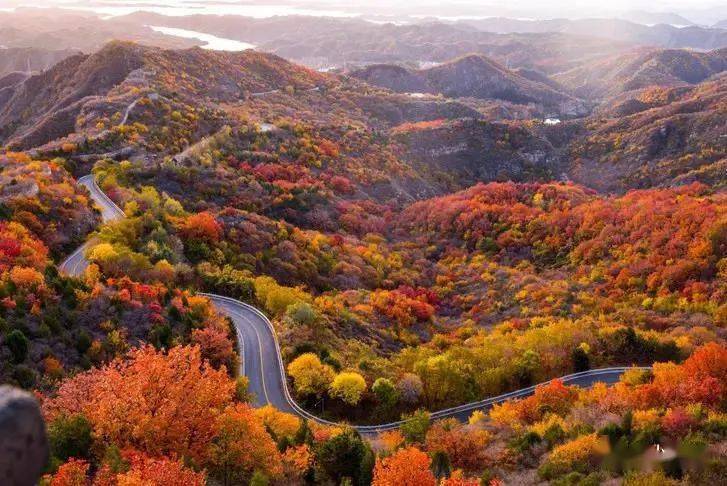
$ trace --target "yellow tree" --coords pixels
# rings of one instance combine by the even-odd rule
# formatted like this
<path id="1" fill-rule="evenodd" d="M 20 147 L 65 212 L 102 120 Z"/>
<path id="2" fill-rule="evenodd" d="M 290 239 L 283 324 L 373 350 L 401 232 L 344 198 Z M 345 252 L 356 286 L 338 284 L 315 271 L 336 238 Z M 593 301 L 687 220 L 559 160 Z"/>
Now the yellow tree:
<path id="1" fill-rule="evenodd" d="M 300 419 L 294 415 L 282 412 L 271 405 L 268 405 L 254 410 L 259 419 L 260 418 L 267 429 L 272 431 L 275 436 L 279 438 L 286 437 L 294 437 L 300 426 Z"/>
<path id="2" fill-rule="evenodd" d="M 334 377 L 334 371 L 330 366 L 323 364 L 315 354 L 311 353 L 304 353 L 298 357 L 288 365 L 288 372 L 294 381 L 296 391 L 302 395 L 321 395 L 328 387 Z"/>
<path id="3" fill-rule="evenodd" d="M 355 372 L 342 372 L 335 377 L 329 388 L 329 392 L 332 397 L 338 398 L 351 405 L 356 405 L 360 400 L 362 395 L 366 390 L 366 383 L 364 377 Z"/>

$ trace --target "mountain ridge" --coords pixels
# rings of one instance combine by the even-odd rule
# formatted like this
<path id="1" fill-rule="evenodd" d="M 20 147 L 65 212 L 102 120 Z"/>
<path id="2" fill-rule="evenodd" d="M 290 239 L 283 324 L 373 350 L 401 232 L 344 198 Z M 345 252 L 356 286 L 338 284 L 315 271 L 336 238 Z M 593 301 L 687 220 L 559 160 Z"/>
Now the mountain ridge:
<path id="1" fill-rule="evenodd" d="M 572 116 L 582 115 L 588 112 L 585 103 L 542 82 L 529 79 L 481 55 L 471 54 L 431 68 L 415 70 L 393 65 L 373 65 L 363 69 L 351 72 L 350 75 L 376 85 L 400 92 L 418 92 L 438 94 L 453 98 L 468 97 L 487 99 L 498 99 L 520 104 L 537 103 L 544 106 L 544 111 L 555 110 L 560 114 Z"/>

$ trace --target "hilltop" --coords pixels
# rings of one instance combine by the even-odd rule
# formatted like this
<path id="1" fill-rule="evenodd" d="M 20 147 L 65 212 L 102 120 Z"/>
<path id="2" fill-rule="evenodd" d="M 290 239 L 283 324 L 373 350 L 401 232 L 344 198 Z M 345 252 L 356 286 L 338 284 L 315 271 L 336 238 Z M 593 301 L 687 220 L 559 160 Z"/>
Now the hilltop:
<path id="1" fill-rule="evenodd" d="M 295 88 L 313 88 L 323 77 L 305 68 L 297 67 L 275 56 L 249 52 L 234 54 L 221 54 L 194 49 L 185 51 L 163 50 L 129 43 L 113 42 L 91 55 L 79 54 L 66 59 L 48 70 L 11 87 L 12 91 L 0 105 L 0 140 L 13 147 L 24 148 L 36 147 L 79 130 L 89 134 L 98 132 L 93 127 L 100 117 L 113 115 L 115 109 L 125 110 L 139 96 L 140 90 L 154 91 L 159 96 L 174 98 L 179 102 L 203 103 L 208 98 L 217 102 L 222 102 L 245 97 L 249 93 Z M 78 116 L 83 113 L 83 123 L 77 126 Z M 178 70 L 180 66 L 185 66 L 183 75 Z"/>
<path id="2" fill-rule="evenodd" d="M 554 79 L 579 96 L 591 99 L 601 99 L 615 96 L 627 92 L 655 86 L 673 87 L 697 84 L 727 69 L 727 49 L 719 49 L 707 52 L 699 52 L 675 49 L 642 49 L 596 61 L 554 76 Z"/>
<path id="3" fill-rule="evenodd" d="M 415 92 L 441 94 L 452 98 L 469 97 L 487 99 L 498 99 L 518 104 L 539 104 L 543 111 L 552 111 L 564 115 L 584 115 L 588 110 L 583 102 L 555 89 L 550 85 L 524 77 L 483 56 L 477 55 L 468 55 L 428 69 L 414 70 L 392 65 L 373 65 L 361 70 L 352 72 L 351 75 L 367 82 L 399 92 Z"/>
<path id="4" fill-rule="evenodd" d="M 237 131 L 251 122 L 293 127 L 303 121 L 307 131 L 322 140 L 358 139 L 346 162 L 313 168 L 348 178 L 363 192 L 379 199 L 411 200 L 464 188 L 471 183 L 507 179 L 532 180 L 571 178 L 607 191 L 667 183 L 689 176 L 698 180 L 720 180 L 718 168 L 706 169 L 725 152 L 716 131 L 721 117 L 719 99 L 724 81 L 716 73 L 723 68 L 724 50 L 701 54 L 686 51 L 660 50 L 638 55 L 626 68 L 623 61 L 607 63 L 612 73 L 609 88 L 621 92 L 590 115 L 548 127 L 531 118 L 556 113 L 582 116 L 585 103 L 557 89 L 559 85 L 540 72 L 512 71 L 482 56 L 469 56 L 428 69 L 416 70 L 395 66 L 375 66 L 352 73 L 354 77 L 321 73 L 294 64 L 275 55 L 257 52 L 223 53 L 198 49 L 168 50 L 115 41 L 92 55 L 75 54 L 42 73 L 29 77 L 12 75 L 0 93 L 0 140 L 9 147 L 31 149 L 46 156 L 69 155 L 83 165 L 97 157 L 130 158 L 151 163 L 184 152 L 227 126 Z M 655 156 L 670 168 L 648 183 L 643 179 L 644 161 Z M 277 151 L 298 128 L 277 130 L 267 135 Z M 687 142 L 672 141 L 673 135 L 696 125 L 701 128 Z M 557 79 L 565 85 L 587 75 L 577 70 Z M 411 91 L 428 92 L 443 96 L 416 98 L 403 93 Z M 607 161 L 603 173 L 592 171 L 590 164 Z M 373 86 L 358 78 L 402 92 L 394 93 Z M 680 162 L 685 156 L 698 157 L 687 165 Z M 378 164 L 369 164 L 370 158 L 383 160 Z"/>

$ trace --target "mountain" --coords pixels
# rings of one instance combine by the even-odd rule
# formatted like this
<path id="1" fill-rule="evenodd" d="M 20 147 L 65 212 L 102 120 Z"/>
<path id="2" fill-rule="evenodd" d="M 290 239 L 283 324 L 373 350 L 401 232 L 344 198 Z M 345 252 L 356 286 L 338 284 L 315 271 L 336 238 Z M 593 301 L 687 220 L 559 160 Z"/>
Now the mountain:
<path id="1" fill-rule="evenodd" d="M 568 159 L 573 162 L 568 171 L 572 179 L 588 186 L 607 191 L 622 191 L 626 189 L 683 184 L 698 181 L 717 187 L 726 186 L 727 139 L 725 135 L 724 101 L 727 96 L 727 75 L 723 75 L 696 85 L 673 88 L 655 87 L 637 92 L 627 101 L 622 101 L 614 113 L 594 115 L 588 131 L 570 143 Z"/>
<path id="2" fill-rule="evenodd" d="M 557 91 L 563 92 L 567 92 L 567 88 L 556 81 L 541 71 L 535 69 L 521 68 L 513 69 L 513 72 L 522 77 L 541 84 L 547 85 Z"/>
<path id="3" fill-rule="evenodd" d="M 558 179 L 564 171 L 560 150 L 544 134 L 524 124 L 468 119 L 462 119 L 454 121 L 405 125 L 393 130 L 394 139 L 407 149 L 400 155 L 420 173 L 431 174 L 432 183 L 436 185 L 440 194 L 466 187 L 481 181 L 537 181 Z"/>
<path id="4" fill-rule="evenodd" d="M 0 50 L 0 77 L 13 72 L 20 72 L 31 73 L 46 70 L 58 62 L 77 53 L 77 51 L 65 49 L 66 50 L 54 50 L 38 48 L 5 48 Z"/>
<path id="5" fill-rule="evenodd" d="M 126 22 L 114 17 L 103 17 L 90 12 L 59 8 L 41 8 L 19 7 L 13 11 L 0 11 L 0 46 L 54 50 L 65 50 L 91 52 L 99 49 L 112 40 L 123 40 L 140 42 L 167 48 L 182 48 L 197 45 L 198 41 L 169 36 L 156 32 L 146 25 Z"/>
<path id="6" fill-rule="evenodd" d="M 589 36 L 634 44 L 678 48 L 711 49 L 727 47 L 727 30 L 697 26 L 677 27 L 661 23 L 651 26 L 619 19 L 596 18 L 575 20 L 567 19 L 537 20 L 526 20 L 506 18 L 487 18 L 474 20 L 464 20 L 459 23 L 487 32 L 492 32 L 501 34 L 524 33 L 537 34 L 558 32 L 563 34 Z"/>
<path id="7" fill-rule="evenodd" d="M 30 73 L 15 71 L 0 77 L 0 90 L 13 87 L 21 83 L 30 77 Z"/>
<path id="8" fill-rule="evenodd" d="M 632 22 L 649 26 L 657 24 L 665 24 L 680 27 L 694 25 L 694 23 L 683 16 L 672 12 L 651 12 L 640 10 L 633 10 L 619 14 L 619 18 Z"/>
<path id="9" fill-rule="evenodd" d="M 140 68 L 143 63 L 140 49 L 126 49 L 121 55 L 119 44 L 109 46 L 93 55 L 89 56 L 79 54 L 66 59 L 44 73 L 30 77 L 21 84 L 16 86 L 12 95 L 0 107 L 0 139 L 11 145 L 19 147 L 30 147 L 40 145 L 53 139 L 66 135 L 74 130 L 76 119 L 84 104 L 97 97 L 108 94 L 109 90 L 122 81 L 132 70 Z"/>
<path id="10" fill-rule="evenodd" d="M 630 91 L 640 89 L 654 85 L 670 87 L 696 84 L 727 69 L 727 49 L 719 49 L 703 53 L 680 49 L 643 49 L 586 64 L 580 67 L 554 76 L 554 79 L 579 96 L 590 99 L 606 98 Z"/>
<path id="11" fill-rule="evenodd" d="M 144 87 L 157 91 L 173 91 L 176 98 L 194 103 L 203 103 L 205 97 L 219 101 L 235 99 L 251 92 L 261 92 L 303 86 L 311 89 L 323 76 L 290 64 L 274 56 L 250 52 L 223 55 L 215 52 L 203 52 L 199 49 L 184 51 L 171 51 L 151 48 L 129 43 L 113 42 L 91 55 L 75 55 L 61 62 L 46 72 L 33 76 L 13 88 L 13 92 L 0 107 L 0 139 L 17 148 L 38 146 L 86 127 L 77 127 L 77 118 L 82 112 L 85 122 L 96 121 L 104 112 L 109 117 L 130 107 L 139 96 L 134 93 L 135 88 Z M 173 69 L 178 66 L 186 66 L 183 83 L 174 79 Z"/>
<path id="12" fill-rule="evenodd" d="M 536 103 L 542 105 L 545 111 L 551 110 L 564 115 L 583 115 L 587 110 L 584 103 L 562 92 L 557 91 L 547 84 L 529 79 L 483 56 L 477 55 L 470 55 L 428 69 L 414 70 L 392 65 L 374 65 L 352 72 L 352 76 L 372 84 L 399 92 L 441 94 L 447 97 L 459 98 L 466 97 L 489 99 L 499 99 L 518 104 Z"/>
<path id="13" fill-rule="evenodd" d="M 145 11 L 118 18 L 119 22 L 141 25 L 159 25 L 205 32 L 221 37 L 253 43 L 261 49 L 314 68 L 347 67 L 359 67 L 374 63 L 403 63 L 446 62 L 454 58 L 474 53 L 485 55 L 511 68 L 525 67 L 538 69 L 546 73 L 557 72 L 575 67 L 581 62 L 633 48 L 633 44 L 598 38 L 588 35 L 571 35 L 559 33 L 517 34 L 502 35 L 479 31 L 471 26 L 431 21 L 400 25 L 375 23 L 358 19 L 299 16 L 281 16 L 259 19 L 231 15 L 219 16 L 203 15 L 181 16 L 166 16 Z"/>

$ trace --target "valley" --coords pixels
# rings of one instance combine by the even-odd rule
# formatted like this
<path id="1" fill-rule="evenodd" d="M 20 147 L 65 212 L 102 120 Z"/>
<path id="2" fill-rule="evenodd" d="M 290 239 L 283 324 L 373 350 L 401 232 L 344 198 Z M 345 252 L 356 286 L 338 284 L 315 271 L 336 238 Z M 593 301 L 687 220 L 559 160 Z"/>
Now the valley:
<path id="1" fill-rule="evenodd" d="M 215 294 L 201 294 L 209 299 L 221 314 L 229 316 L 235 327 L 238 347 L 242 356 L 239 373 L 248 378 L 248 392 L 253 394 L 255 406 L 262 407 L 270 405 L 283 412 L 297 415 L 301 418 L 312 420 L 323 425 L 336 426 L 334 422 L 322 419 L 300 407 L 290 393 L 279 344 L 275 332 L 275 328 L 262 311 L 235 299 Z M 432 412 L 432 416 L 440 419 L 454 416 L 465 423 L 475 410 L 487 410 L 494 405 L 519 397 L 529 396 L 535 391 L 536 385 L 495 397 Z M 624 373 L 633 368 L 623 367 L 590 370 L 558 378 L 562 382 L 571 386 L 589 387 L 596 383 L 616 383 Z M 101 210 L 103 222 L 110 222 L 124 217 L 123 211 L 99 189 L 91 176 L 84 176 L 78 181 L 88 188 L 95 203 Z M 83 244 L 58 267 L 60 271 L 74 277 L 82 277 L 90 264 L 84 254 L 90 249 L 88 244 Z M 359 432 L 369 436 L 389 430 L 396 430 L 401 424 L 400 420 L 392 423 L 352 426 Z"/>
<path id="2" fill-rule="evenodd" d="M 649 26 L 625 19 L 491 19 L 389 23 L 344 17 L 169 16 L 142 11 L 102 19 L 90 11 L 62 11 L 65 27 L 55 26 L 54 10 L 21 9 L 0 14 L 0 103 L 0 382 L 33 391 L 47 425 L 50 453 L 42 485 L 86 484 L 321 484 L 442 486 L 520 484 L 590 485 L 717 484 L 724 475 L 727 356 L 727 39 L 719 26 Z M 669 457 L 650 470 L 655 443 L 669 451 Z"/>

